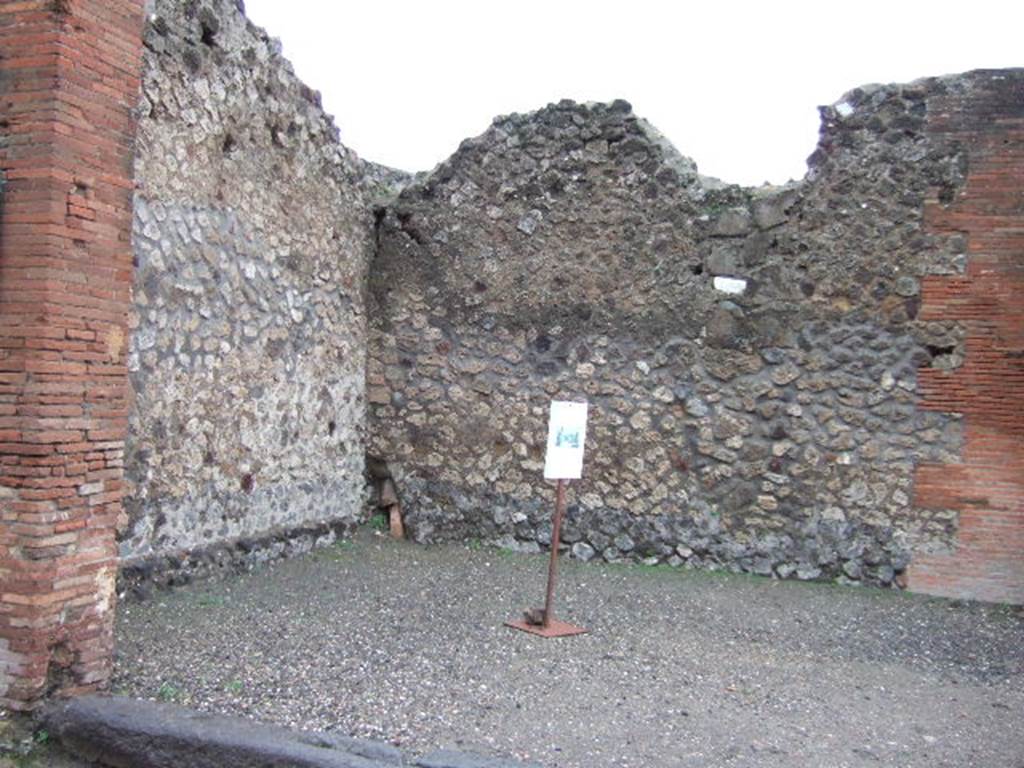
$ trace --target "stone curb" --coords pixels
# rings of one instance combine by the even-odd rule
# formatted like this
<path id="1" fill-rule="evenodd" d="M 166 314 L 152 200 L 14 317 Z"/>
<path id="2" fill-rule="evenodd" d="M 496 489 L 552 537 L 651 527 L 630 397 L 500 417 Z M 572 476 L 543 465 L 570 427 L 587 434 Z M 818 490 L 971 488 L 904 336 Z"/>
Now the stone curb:
<path id="1" fill-rule="evenodd" d="M 414 764 L 419 768 L 542 768 L 538 763 L 524 763 L 519 761 L 499 758 L 492 758 L 449 750 L 438 750 L 422 757 Z"/>
<path id="2" fill-rule="evenodd" d="M 58 740 L 67 751 L 109 768 L 223 768 L 389 768 L 410 764 L 399 750 L 385 743 L 351 738 L 334 734 L 302 732 L 234 717 L 204 713 L 178 706 L 118 697 L 88 696 L 50 704 L 43 712 L 42 721 L 52 737 Z M 431 754 L 414 763 L 423 768 L 527 768 L 524 763 L 443 750 Z"/>

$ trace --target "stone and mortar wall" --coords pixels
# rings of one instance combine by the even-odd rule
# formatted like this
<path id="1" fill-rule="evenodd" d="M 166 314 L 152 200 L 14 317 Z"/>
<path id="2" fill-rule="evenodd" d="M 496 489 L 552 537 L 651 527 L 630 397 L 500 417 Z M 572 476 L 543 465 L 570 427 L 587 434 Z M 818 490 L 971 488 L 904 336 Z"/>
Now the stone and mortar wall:
<path id="1" fill-rule="evenodd" d="M 857 89 L 822 111 L 822 133 L 805 181 L 778 188 L 743 189 L 703 177 L 623 102 L 597 106 L 562 102 L 529 115 L 503 117 L 382 211 L 377 256 L 370 276 L 373 307 L 368 378 L 371 419 L 370 452 L 386 460 L 400 488 L 408 529 L 418 541 L 468 536 L 534 549 L 550 541 L 550 492 L 540 482 L 548 402 L 553 398 L 587 399 L 592 405 L 584 479 L 573 485 L 564 540 L 577 558 L 632 558 L 806 578 L 838 578 L 878 584 L 905 583 L 907 566 L 918 553 L 950 552 L 959 531 L 956 504 L 914 504 L 915 466 L 956 463 L 962 447 L 962 419 L 946 410 L 920 407 L 918 372 L 955 372 L 965 363 L 965 330 L 956 317 L 921 316 L 921 278 L 964 273 L 969 245 L 962 233 L 925 226 L 925 206 L 950 206 L 965 186 L 968 152 L 961 137 L 926 130 L 933 113 L 1001 82 L 983 74 Z"/>
<path id="2" fill-rule="evenodd" d="M 338 142 L 338 132 L 315 93 L 296 78 L 280 47 L 228 0 L 160 0 L 150 5 L 146 28 L 133 237 L 135 261 L 133 328 L 128 363 L 134 397 L 126 462 L 129 490 L 120 551 L 130 565 L 127 577 L 148 573 L 150 564 L 193 567 L 212 557 L 219 563 L 272 555 L 333 538 L 335 530 L 352 525 L 362 511 L 364 447 L 365 281 L 374 225 L 368 198 L 388 174 L 364 163 Z"/>

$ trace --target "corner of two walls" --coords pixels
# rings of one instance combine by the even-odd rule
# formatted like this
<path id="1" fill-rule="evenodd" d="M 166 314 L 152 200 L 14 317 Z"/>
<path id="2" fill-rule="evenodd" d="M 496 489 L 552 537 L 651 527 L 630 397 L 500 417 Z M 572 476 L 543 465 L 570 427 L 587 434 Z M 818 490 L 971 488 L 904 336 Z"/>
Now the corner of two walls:
<path id="1" fill-rule="evenodd" d="M 372 195 L 396 180 L 346 151 L 313 92 L 297 80 L 272 41 L 229 3 L 183 4 L 159 1 L 147 25 L 134 223 L 135 311 L 129 365 L 135 395 L 125 464 L 129 490 L 120 548 L 130 567 L 169 555 L 196 564 L 212 549 L 221 562 L 302 549 L 355 523 L 364 502 L 364 454 L 373 455 L 398 485 L 409 533 L 419 541 L 469 536 L 534 550 L 550 542 L 548 506 L 539 483 L 547 403 L 554 397 L 587 398 L 593 407 L 587 466 L 570 509 L 565 538 L 575 557 L 645 560 L 800 578 L 906 585 L 911 561 L 955 556 L 960 545 L 962 500 L 929 490 L 929 468 L 961 465 L 965 420 L 933 399 L 921 404 L 918 381 L 958 375 L 971 349 L 971 330 L 960 317 L 926 308 L 936 276 L 964 276 L 972 246 L 962 229 L 928 226 L 923 213 L 963 195 L 975 135 L 928 129 L 949 100 L 965 105 L 982 82 L 974 75 L 855 90 L 822 113 L 822 135 L 803 182 L 749 190 L 705 178 L 624 102 L 585 106 L 563 101 L 532 114 L 507 116 L 375 212 Z"/>
<path id="2" fill-rule="evenodd" d="M 569 511 L 564 540 L 578 558 L 635 559 L 803 578 L 906 585 L 910 561 L 922 553 L 957 551 L 960 511 L 955 504 L 915 503 L 915 466 L 956 464 L 963 446 L 962 418 L 946 409 L 920 406 L 918 371 L 951 372 L 963 365 L 969 341 L 957 317 L 920 313 L 925 276 L 963 274 L 969 252 L 964 234 L 925 226 L 925 203 L 952 200 L 965 186 L 969 148 L 961 138 L 928 130 L 930 113 L 943 108 L 948 90 L 972 90 L 980 81 L 964 77 L 855 90 L 823 112 L 822 136 L 806 180 L 780 188 L 743 189 L 703 178 L 622 102 L 594 106 L 562 102 L 534 113 L 501 118 L 428 176 L 407 187 L 383 216 L 371 284 L 369 391 L 372 453 L 389 458 L 413 537 L 424 540 L 471 536 L 533 550 L 550 542 L 549 508 L 540 480 L 547 403 L 553 398 L 586 398 L 591 404 L 587 464 Z"/>
<path id="3" fill-rule="evenodd" d="M 338 142 L 337 130 L 320 106 L 319 96 L 296 78 L 278 46 L 228 1 L 193 4 L 157 0 L 147 21 L 136 167 L 133 243 L 136 264 L 128 366 L 134 396 L 126 458 L 128 490 L 120 543 L 128 577 L 147 564 L 202 566 L 203 558 L 232 561 L 307 547 L 353 525 L 361 514 L 364 492 L 366 314 L 363 293 L 373 236 L 373 219 L 367 199 L 367 166 Z"/>

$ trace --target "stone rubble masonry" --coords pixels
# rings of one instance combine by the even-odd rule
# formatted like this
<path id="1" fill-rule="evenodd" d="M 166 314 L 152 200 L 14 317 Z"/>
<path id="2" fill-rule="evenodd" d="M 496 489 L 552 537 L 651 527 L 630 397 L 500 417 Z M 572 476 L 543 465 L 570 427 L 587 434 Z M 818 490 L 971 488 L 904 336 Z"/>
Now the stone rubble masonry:
<path id="1" fill-rule="evenodd" d="M 946 98 L 934 111 L 928 130 L 963 143 L 968 149 L 968 172 L 965 186 L 949 201 L 929 200 L 925 222 L 933 231 L 965 233 L 969 260 L 964 275 L 925 278 L 922 288 L 922 320 L 955 320 L 965 328 L 965 363 L 955 371 L 923 370 L 920 377 L 923 409 L 961 412 L 965 420 L 962 460 L 952 465 L 919 464 L 915 481 L 917 504 L 959 511 L 959 531 L 953 551 L 923 555 L 912 562 L 909 585 L 913 590 L 954 597 L 1024 603 L 1024 77 L 979 72 L 967 98 Z"/>
<path id="2" fill-rule="evenodd" d="M 133 233 L 136 264 L 128 368 L 134 395 L 126 451 L 127 515 L 119 549 L 131 573 L 194 571 L 206 563 L 232 568 L 282 554 L 333 540 L 356 522 L 364 507 L 365 356 L 366 340 L 363 288 L 373 242 L 372 197 L 388 183 L 386 169 L 372 168 L 338 142 L 338 131 L 314 92 L 297 79 L 275 40 L 248 21 L 235 2 L 156 0 L 145 26 Z"/>
<path id="3" fill-rule="evenodd" d="M 803 182 L 749 190 L 704 178 L 624 102 L 602 105 L 561 102 L 531 114 L 502 117 L 430 174 L 415 179 L 382 213 L 371 285 L 368 397 L 371 410 L 370 453 L 386 459 L 402 498 L 407 529 L 417 541 L 472 537 L 533 551 L 550 544 L 550 503 L 540 482 L 547 403 L 551 398 L 588 399 L 591 409 L 584 479 L 573 485 L 563 541 L 573 556 L 728 569 L 785 577 L 919 587 L 939 592 L 964 570 L 963 593 L 1020 601 L 1020 345 L 1020 226 L 1019 109 L 1024 70 L 1007 70 L 856 89 L 822 112 L 822 135 Z M 939 285 L 958 296 L 980 292 L 971 317 L 941 304 Z M 979 486 L 965 503 L 957 478 L 971 474 Z M 1001 456 L 1000 479 L 985 471 L 985 453 Z M 977 198 L 984 218 L 969 208 Z"/>
<path id="4" fill-rule="evenodd" d="M 111 670 L 117 557 L 114 527 L 122 509 L 124 440 L 129 416 L 126 360 L 132 260 L 130 241 L 134 108 L 138 101 L 143 9 L 141 0 L 28 0 L 0 4 L 0 169 L 3 183 L 0 219 L 0 541 L 0 705 L 23 710 L 56 687 L 70 694 L 93 689 L 105 683 Z"/>

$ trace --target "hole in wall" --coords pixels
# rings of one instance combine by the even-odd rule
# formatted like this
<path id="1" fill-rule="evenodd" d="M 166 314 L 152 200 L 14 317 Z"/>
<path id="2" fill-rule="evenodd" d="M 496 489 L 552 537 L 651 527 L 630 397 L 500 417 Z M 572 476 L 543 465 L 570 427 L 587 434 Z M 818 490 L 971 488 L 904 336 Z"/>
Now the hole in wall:
<path id="1" fill-rule="evenodd" d="M 76 655 L 66 643 L 61 642 L 51 648 L 46 675 L 46 695 L 48 696 L 57 691 L 63 690 L 74 686 L 77 682 L 73 667 L 76 660 Z"/>
<path id="2" fill-rule="evenodd" d="M 929 344 L 925 346 L 930 355 L 931 354 L 933 358 L 945 355 L 949 355 L 955 352 L 956 346 L 954 345 L 935 345 Z"/>
<path id="3" fill-rule="evenodd" d="M 329 420 L 327 427 L 327 431 L 329 436 L 333 436 L 336 431 L 336 422 L 333 420 Z"/>
<path id="4" fill-rule="evenodd" d="M 201 32 L 201 41 L 206 45 L 210 47 L 216 47 L 216 37 L 220 27 L 220 20 L 217 15 L 209 8 L 203 8 L 199 14 L 199 20 Z"/>
<path id="5" fill-rule="evenodd" d="M 921 301 L 919 296 L 907 298 L 904 302 L 904 307 L 908 318 L 912 320 L 916 318 L 920 308 Z"/>
<path id="6" fill-rule="evenodd" d="M 242 476 L 240 480 L 240 487 L 244 492 L 249 493 L 253 490 L 254 484 L 254 479 L 252 475 L 248 473 Z"/>
<path id="7" fill-rule="evenodd" d="M 409 211 L 398 211 L 397 216 L 401 230 L 419 245 L 426 245 L 426 238 L 412 222 L 413 214 Z"/>

